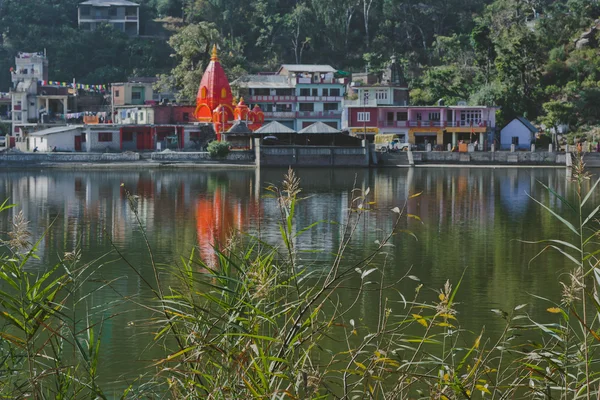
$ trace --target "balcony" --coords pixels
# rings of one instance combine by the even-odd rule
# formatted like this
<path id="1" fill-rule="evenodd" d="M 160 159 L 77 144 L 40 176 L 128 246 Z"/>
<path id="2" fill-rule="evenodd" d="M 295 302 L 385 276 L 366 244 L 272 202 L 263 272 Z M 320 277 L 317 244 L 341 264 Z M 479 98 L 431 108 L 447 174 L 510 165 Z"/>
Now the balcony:
<path id="1" fill-rule="evenodd" d="M 437 121 L 418 121 L 414 120 L 406 121 L 393 121 L 379 120 L 379 127 L 399 127 L 403 128 L 414 127 L 424 127 L 447 128 L 455 127 L 456 128 L 484 128 L 491 127 L 491 121 L 451 121 L 447 122 Z"/>
<path id="2" fill-rule="evenodd" d="M 361 99 L 351 100 L 347 99 L 343 100 L 343 106 L 346 107 L 352 106 L 356 107 L 360 106 L 365 107 L 375 107 L 379 105 L 390 105 L 393 103 L 388 99 L 370 99 L 366 100 L 366 101 Z"/>
<path id="3" fill-rule="evenodd" d="M 292 95 L 281 96 L 277 95 L 254 95 L 249 97 L 249 102 L 254 103 L 266 102 L 270 103 L 275 102 L 287 102 L 289 103 L 296 102 L 296 96 Z"/>
<path id="4" fill-rule="evenodd" d="M 344 99 L 343 98 L 342 96 L 297 96 L 297 101 L 300 102 L 340 102 Z"/>
<path id="5" fill-rule="evenodd" d="M 265 118 L 290 119 L 294 119 L 296 116 L 296 112 L 265 112 L 263 113 L 265 117 Z"/>
<path id="6" fill-rule="evenodd" d="M 296 79 L 296 83 L 299 84 L 340 84 L 340 85 L 344 84 L 343 79 L 327 78 L 320 78 L 316 79 L 308 77 L 304 78 L 305 77 L 297 77 Z"/>
<path id="7" fill-rule="evenodd" d="M 334 111 L 324 111 L 302 112 L 300 111 L 296 113 L 296 118 L 312 118 L 333 119 L 337 119 L 341 118 L 342 112 L 341 110 L 338 110 Z"/>

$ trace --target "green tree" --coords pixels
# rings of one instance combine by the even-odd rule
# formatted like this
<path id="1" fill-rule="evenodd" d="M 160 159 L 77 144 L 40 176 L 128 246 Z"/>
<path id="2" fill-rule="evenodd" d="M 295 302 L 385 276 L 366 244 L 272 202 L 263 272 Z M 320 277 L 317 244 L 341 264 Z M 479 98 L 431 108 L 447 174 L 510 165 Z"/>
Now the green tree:
<path id="1" fill-rule="evenodd" d="M 177 64 L 172 70 L 170 75 L 161 75 L 160 80 L 160 84 L 168 86 L 173 85 L 173 89 L 178 90 L 178 101 L 184 101 L 191 102 L 195 99 L 200 81 L 204 70 L 210 60 L 211 49 L 214 44 L 220 44 L 222 39 L 214 24 L 205 22 L 187 25 L 170 38 L 169 43 L 174 51 L 173 57 L 177 60 Z"/>

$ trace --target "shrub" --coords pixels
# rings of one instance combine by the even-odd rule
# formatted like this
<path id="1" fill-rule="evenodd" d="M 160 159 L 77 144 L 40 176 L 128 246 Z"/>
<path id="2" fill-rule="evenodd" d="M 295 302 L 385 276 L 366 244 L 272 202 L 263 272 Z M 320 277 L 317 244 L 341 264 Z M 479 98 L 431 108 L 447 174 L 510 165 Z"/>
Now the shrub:
<path id="1" fill-rule="evenodd" d="M 207 149 L 212 159 L 213 158 L 225 158 L 229 153 L 229 151 L 230 143 L 226 142 L 222 142 L 214 141 L 210 143 L 209 144 L 207 148 Z"/>

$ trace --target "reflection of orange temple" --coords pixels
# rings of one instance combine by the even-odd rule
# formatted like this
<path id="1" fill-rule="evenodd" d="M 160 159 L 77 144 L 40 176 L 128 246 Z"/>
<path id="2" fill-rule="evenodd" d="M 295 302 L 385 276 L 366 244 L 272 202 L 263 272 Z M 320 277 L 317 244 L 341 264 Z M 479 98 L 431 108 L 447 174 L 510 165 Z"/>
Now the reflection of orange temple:
<path id="1" fill-rule="evenodd" d="M 244 207 L 240 198 L 231 198 L 222 192 L 224 191 L 221 187 L 217 187 L 214 191 L 213 198 L 202 198 L 197 201 L 196 206 L 196 225 L 200 255 L 203 261 L 210 265 L 216 265 L 216 259 L 215 248 L 222 249 L 231 234 L 242 230 L 247 222 L 249 218 L 257 214 L 257 205 L 251 202 Z"/>
<path id="2" fill-rule="evenodd" d="M 248 127 L 253 131 L 261 127 L 264 121 L 264 114 L 257 105 L 251 111 L 247 106 L 242 99 L 236 106 L 235 104 L 229 83 L 226 75 L 219 61 L 216 45 L 214 45 L 212 52 L 211 60 L 203 75 L 197 95 L 197 104 L 195 112 L 195 117 L 199 122 L 212 123 L 217 134 L 217 139 L 221 141 L 221 134 L 231 128 L 235 120 L 243 121 L 247 122 Z"/>

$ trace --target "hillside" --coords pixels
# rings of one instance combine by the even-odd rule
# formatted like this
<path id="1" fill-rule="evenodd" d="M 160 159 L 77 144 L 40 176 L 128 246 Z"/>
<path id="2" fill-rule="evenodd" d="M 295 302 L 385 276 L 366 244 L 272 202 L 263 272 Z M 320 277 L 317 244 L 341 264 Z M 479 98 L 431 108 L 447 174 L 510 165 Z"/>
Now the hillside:
<path id="1" fill-rule="evenodd" d="M 94 32 L 82 32 L 77 29 L 77 0 L 0 0 L 0 91 L 8 88 L 8 71 L 15 51 L 48 51 L 52 79 L 68 81 L 72 79 L 91 84 L 122 80 L 131 75 L 163 75 L 162 83 L 182 89 L 182 97 L 192 98 L 202 71 L 208 60 L 208 51 L 213 42 L 220 44 L 222 60 L 232 79 L 245 72 L 273 70 L 281 63 L 326 63 L 347 71 L 380 70 L 394 53 L 402 60 L 412 91 L 413 103 L 432 104 L 443 97 L 448 105 L 458 100 L 501 106 L 500 122 L 521 114 L 551 126 L 569 122 L 574 130 L 590 130 L 600 119 L 600 61 L 595 20 L 600 14 L 597 0 L 424 0 L 420 2 L 409 0 L 201 0 L 140 0 L 142 21 L 151 21 L 159 17 L 183 18 L 183 24 L 172 26 L 174 34 L 167 43 L 164 38 L 130 38 L 108 28 Z"/>

